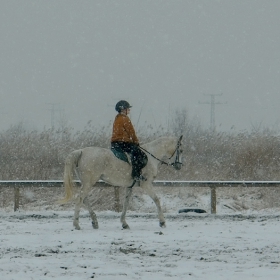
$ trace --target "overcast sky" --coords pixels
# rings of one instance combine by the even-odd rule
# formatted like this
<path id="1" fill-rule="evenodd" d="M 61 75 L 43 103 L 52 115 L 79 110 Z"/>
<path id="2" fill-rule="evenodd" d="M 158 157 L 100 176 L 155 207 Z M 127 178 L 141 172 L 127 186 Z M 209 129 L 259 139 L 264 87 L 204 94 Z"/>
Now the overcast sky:
<path id="1" fill-rule="evenodd" d="M 31 128 L 51 127 L 52 122 L 57 125 L 61 115 L 69 125 L 82 130 L 90 119 L 96 125 L 108 125 L 115 117 L 114 105 L 120 99 L 126 99 L 134 106 L 131 115 L 134 124 L 143 125 L 145 121 L 154 126 L 167 125 L 175 109 L 187 108 L 190 117 L 197 116 L 205 127 L 210 126 L 210 105 L 201 103 L 210 102 L 210 94 L 224 94 L 216 97 L 217 104 L 215 110 L 215 119 L 218 130 L 230 130 L 233 125 L 236 130 L 248 129 L 261 124 L 266 127 L 280 128 L 279 108 L 280 104 L 280 0 L 274 0 L 161 0 L 117 0 L 113 1 L 101 0 L 0 0 L 0 94 L 1 98 L 0 113 L 0 130 L 22 121 Z"/>

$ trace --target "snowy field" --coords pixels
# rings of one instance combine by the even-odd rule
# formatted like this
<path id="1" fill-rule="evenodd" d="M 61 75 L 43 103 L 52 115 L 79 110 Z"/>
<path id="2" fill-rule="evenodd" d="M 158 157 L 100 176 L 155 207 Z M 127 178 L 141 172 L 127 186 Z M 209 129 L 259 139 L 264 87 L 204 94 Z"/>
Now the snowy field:
<path id="1" fill-rule="evenodd" d="M 86 212 L 81 212 L 80 224 L 81 231 L 73 230 L 72 223 L 73 211 L 44 211 L 28 212 L 24 211 L 17 213 L 0 211 L 0 279 L 6 280 L 17 279 L 23 280 L 66 279 L 150 279 L 154 280 L 173 279 L 280 279 L 280 211 L 268 211 L 248 212 L 216 215 L 188 213 L 179 214 L 175 212 L 166 214 L 167 227 L 163 229 L 158 226 L 158 220 L 155 214 L 136 213 L 130 210 L 127 216 L 127 221 L 130 226 L 131 230 L 122 230 L 119 220 L 120 214 L 109 211 L 98 212 L 99 230 L 92 229 L 89 217 Z"/>

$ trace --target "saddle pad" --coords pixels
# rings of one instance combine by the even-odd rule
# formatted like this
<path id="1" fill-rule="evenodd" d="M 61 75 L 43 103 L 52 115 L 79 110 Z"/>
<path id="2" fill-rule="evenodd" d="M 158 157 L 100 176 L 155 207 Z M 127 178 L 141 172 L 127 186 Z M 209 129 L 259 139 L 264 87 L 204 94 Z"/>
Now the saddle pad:
<path id="1" fill-rule="evenodd" d="M 127 156 L 128 155 L 121 150 L 111 149 L 111 150 L 117 158 L 126 162 L 129 163 Z"/>

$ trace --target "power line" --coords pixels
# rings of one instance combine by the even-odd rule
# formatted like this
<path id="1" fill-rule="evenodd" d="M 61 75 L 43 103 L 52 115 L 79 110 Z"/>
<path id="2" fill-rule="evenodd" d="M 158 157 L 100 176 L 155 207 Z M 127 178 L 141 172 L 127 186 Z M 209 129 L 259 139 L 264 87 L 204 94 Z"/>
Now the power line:
<path id="1" fill-rule="evenodd" d="M 227 102 L 216 102 L 215 99 L 216 96 L 220 96 L 223 94 L 221 93 L 219 94 L 203 94 L 206 96 L 210 96 L 210 102 L 199 102 L 199 104 L 209 104 L 211 108 L 210 113 L 210 129 L 213 133 L 215 130 L 215 105 L 227 104 L 225 103 Z"/>

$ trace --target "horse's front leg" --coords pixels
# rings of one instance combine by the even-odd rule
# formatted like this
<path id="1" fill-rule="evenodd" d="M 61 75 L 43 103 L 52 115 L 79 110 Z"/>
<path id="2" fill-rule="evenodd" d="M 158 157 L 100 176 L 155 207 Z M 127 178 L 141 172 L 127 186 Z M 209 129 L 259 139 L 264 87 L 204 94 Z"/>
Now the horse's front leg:
<path id="1" fill-rule="evenodd" d="M 146 185 L 144 188 L 144 189 L 147 193 L 152 199 L 156 205 L 158 213 L 159 223 L 160 227 L 166 227 L 166 224 L 162 209 L 161 207 L 159 198 L 157 196 L 150 185 Z"/>
<path id="2" fill-rule="evenodd" d="M 132 189 L 131 187 L 127 187 L 126 190 L 126 192 L 124 201 L 123 208 L 120 221 L 121 221 L 123 229 L 129 229 L 128 223 L 127 225 L 125 218 L 126 214 L 126 213 L 129 203 L 130 198 L 132 193 Z"/>

